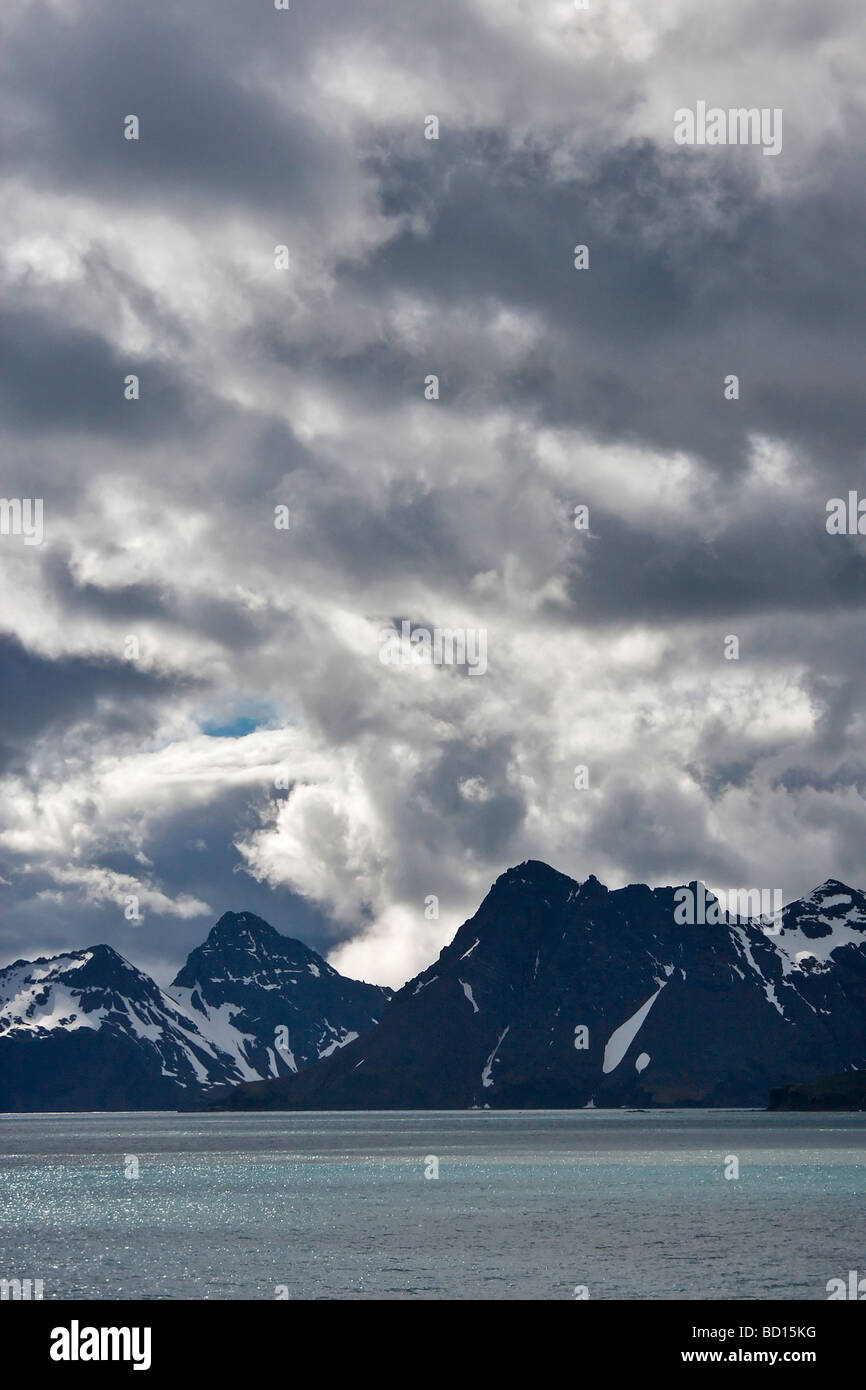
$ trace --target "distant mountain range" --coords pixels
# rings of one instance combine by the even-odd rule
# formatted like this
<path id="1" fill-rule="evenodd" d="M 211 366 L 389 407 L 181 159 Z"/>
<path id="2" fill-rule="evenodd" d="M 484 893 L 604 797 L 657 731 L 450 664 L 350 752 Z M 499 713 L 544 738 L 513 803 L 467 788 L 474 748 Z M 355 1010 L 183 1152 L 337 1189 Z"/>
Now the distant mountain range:
<path id="1" fill-rule="evenodd" d="M 331 1053 L 371 1027 L 380 1017 L 392 991 L 343 977 L 303 943 L 283 936 L 251 913 L 225 913 L 202 945 L 192 952 L 167 992 L 106 944 L 34 961 L 18 961 L 0 972 L 0 1111 L 176 1108 L 211 1088 L 292 1073 Z"/>
<path id="2" fill-rule="evenodd" d="M 396 993 L 375 1029 L 298 1075 L 235 1088 L 215 1104 L 231 1108 L 355 1109 L 402 1108 L 653 1106 L 766 1106 L 771 1088 L 866 1067 L 866 897 L 834 879 L 786 907 L 769 931 L 747 919 L 682 926 L 677 918 L 683 890 L 635 885 L 611 892 L 592 876 L 581 884 L 539 862 L 528 862 L 505 873 L 435 963 Z M 699 900 L 703 887 L 693 883 L 690 890 Z"/>
<path id="3" fill-rule="evenodd" d="M 224 914 L 165 991 L 106 945 L 0 970 L 0 1110 L 179 1108 L 295 1109 L 522 1108 L 614 1106 L 766 1106 L 770 1091 L 866 1069 L 866 896 L 833 879 L 784 908 L 773 924 L 725 915 L 697 882 L 680 889 L 634 885 L 610 892 L 593 875 L 581 883 L 533 860 L 504 873 L 434 964 L 396 992 L 344 978 L 307 946 L 283 936 L 252 913 Z M 689 893 L 701 905 L 695 925 L 684 925 L 680 908 Z"/>

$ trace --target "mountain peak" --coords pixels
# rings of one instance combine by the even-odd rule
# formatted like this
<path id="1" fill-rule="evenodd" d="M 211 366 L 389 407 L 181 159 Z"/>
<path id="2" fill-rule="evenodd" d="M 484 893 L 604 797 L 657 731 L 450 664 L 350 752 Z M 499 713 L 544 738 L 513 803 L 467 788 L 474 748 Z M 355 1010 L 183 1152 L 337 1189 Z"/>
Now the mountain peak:
<path id="1" fill-rule="evenodd" d="M 495 881 L 494 888 L 498 885 L 511 887 L 517 885 L 539 888 L 548 888 L 552 886 L 566 887 L 572 889 L 577 886 L 576 881 L 542 861 L 529 859 L 508 869 Z"/>
<path id="2" fill-rule="evenodd" d="M 272 941 L 280 937 L 280 933 L 263 919 L 250 912 L 244 911 L 239 913 L 233 912 L 224 912 L 212 928 L 207 939 L 209 944 L 224 942 L 238 943 L 245 937 L 248 941 L 263 940 Z"/>
<path id="3" fill-rule="evenodd" d="M 300 940 L 284 935 L 263 919 L 249 911 L 223 913 L 214 925 L 202 945 L 191 953 L 183 969 L 188 969 L 192 963 L 205 959 L 234 960 L 236 967 L 241 958 L 249 958 L 251 966 L 257 970 L 278 961 L 284 966 L 299 966 L 324 975 L 337 974 L 320 955 Z"/>
<path id="4" fill-rule="evenodd" d="M 822 901 L 826 898 L 832 896 L 847 895 L 852 898 L 862 896 L 859 890 L 853 888 L 837 879 L 829 878 L 815 888 L 807 897 L 806 901 Z"/>
<path id="5" fill-rule="evenodd" d="M 88 956 L 93 960 L 108 962 L 113 964 L 120 963 L 131 968 L 130 963 L 124 956 L 113 947 L 105 943 L 96 943 L 85 948 L 81 951 L 62 953 L 74 957 Z"/>

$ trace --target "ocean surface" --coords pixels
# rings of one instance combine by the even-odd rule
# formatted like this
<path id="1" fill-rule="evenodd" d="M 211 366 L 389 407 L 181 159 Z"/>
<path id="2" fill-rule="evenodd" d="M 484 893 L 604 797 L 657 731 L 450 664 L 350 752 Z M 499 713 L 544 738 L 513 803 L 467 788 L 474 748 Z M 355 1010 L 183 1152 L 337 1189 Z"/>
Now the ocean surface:
<path id="1" fill-rule="evenodd" d="M 194 1116 L 153 1112 L 0 1116 L 0 1278 L 43 1279 L 44 1298 L 199 1299 L 573 1299 L 585 1289 L 591 1299 L 827 1299 L 826 1282 L 856 1268 L 866 1277 L 866 1114 L 769 1114 L 751 1111 L 373 1112 Z"/>

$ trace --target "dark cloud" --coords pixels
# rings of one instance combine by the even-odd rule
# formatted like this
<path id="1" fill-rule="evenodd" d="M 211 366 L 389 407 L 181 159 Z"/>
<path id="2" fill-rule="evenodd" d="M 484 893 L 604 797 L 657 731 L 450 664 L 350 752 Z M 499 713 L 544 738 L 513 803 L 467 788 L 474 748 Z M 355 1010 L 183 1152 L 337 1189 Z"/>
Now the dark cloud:
<path id="1" fill-rule="evenodd" d="M 313 113 L 293 115 L 280 108 L 275 94 L 250 78 L 249 67 L 276 47 L 290 73 L 295 66 L 297 23 L 288 31 L 266 11 L 247 10 L 241 26 L 225 6 L 216 11 L 203 2 L 182 7 L 158 2 L 146 12 L 132 0 L 110 6 L 85 0 L 82 21 L 58 22 L 48 6 L 30 6 L 9 35 L 5 48 L 7 120 L 2 148 L 6 163 L 49 185 L 71 186 L 109 200 L 142 203 L 173 201 L 226 206 L 257 202 L 290 209 L 294 202 L 328 199 L 331 182 L 321 177 L 326 168 L 336 177 L 341 161 L 339 148 L 319 134 Z M 124 120 L 129 113 L 140 117 L 140 140 L 124 139 Z"/>
<path id="2" fill-rule="evenodd" d="M 177 431 L 192 432 L 196 421 L 196 402 L 167 365 L 137 354 L 122 358 L 101 336 L 60 324 L 46 313 L 10 313 L 5 316 L 0 335 L 0 350 L 7 365 L 0 390 L 0 407 L 9 425 L 43 431 L 81 432 L 119 436 L 126 444 L 153 439 Z M 139 376 L 139 399 L 125 399 L 125 379 L 130 373 Z"/>
<path id="3" fill-rule="evenodd" d="M 50 659 L 24 648 L 15 638 L 0 637 L 0 663 L 3 673 L 3 697 L 0 736 L 4 766 L 19 766 L 28 759 L 31 742 L 51 730 L 61 733 L 72 724 L 84 720 L 116 729 L 125 727 L 142 733 L 158 719 L 157 702 L 177 690 L 177 681 L 139 668 L 131 661 L 71 657 Z"/>
<path id="4" fill-rule="evenodd" d="M 471 410 L 500 399 L 514 401 L 547 424 L 575 423 L 598 436 L 697 453 L 710 467 L 741 467 L 755 432 L 799 442 L 826 468 L 861 455 L 866 416 L 856 348 L 866 319 L 866 291 L 857 270 L 864 205 L 858 152 L 835 151 L 822 170 L 821 183 L 775 195 L 758 185 L 755 166 L 711 157 L 689 162 L 646 141 L 586 155 L 573 178 L 555 172 L 556 134 L 551 131 L 539 149 L 514 151 L 501 135 L 487 133 L 452 142 L 443 158 L 383 158 L 376 167 L 385 211 L 417 214 L 424 231 L 405 231 L 362 267 L 345 266 L 344 278 L 374 303 L 403 286 L 437 307 L 471 309 L 492 336 L 484 359 L 461 354 L 447 366 L 456 407 Z M 501 305 L 542 317 L 545 338 L 513 373 L 496 372 L 495 314 Z M 391 386 L 423 380 L 423 364 L 437 363 L 440 346 L 434 338 L 425 344 L 412 373 L 396 371 L 391 352 L 384 346 L 368 357 L 360 374 L 354 362 L 340 363 L 359 389 L 369 390 L 371 376 Z M 740 377 L 742 395 L 736 404 L 723 399 L 723 381 L 731 371 Z M 572 247 L 589 246 L 590 270 L 574 270 Z"/>
<path id="5" fill-rule="evenodd" d="M 601 513 L 592 523 L 599 543 L 588 546 L 574 565 L 569 587 L 574 613 L 584 624 L 640 620 L 665 627 L 679 619 L 709 619 L 708 636 L 718 631 L 718 620 L 786 609 L 804 612 L 858 609 L 866 605 L 866 552 L 837 544 L 840 538 L 827 535 L 825 510 L 816 506 L 811 516 L 787 514 L 787 498 L 775 505 L 767 499 L 756 515 L 736 519 L 713 541 L 701 541 L 687 524 L 667 535 L 629 525 L 613 513 Z"/>

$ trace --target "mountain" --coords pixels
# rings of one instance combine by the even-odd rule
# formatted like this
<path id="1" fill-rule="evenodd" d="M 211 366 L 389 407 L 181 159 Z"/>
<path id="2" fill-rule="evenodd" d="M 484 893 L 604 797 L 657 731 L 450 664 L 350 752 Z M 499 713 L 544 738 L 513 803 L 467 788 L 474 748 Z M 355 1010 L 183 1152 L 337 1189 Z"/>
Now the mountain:
<path id="1" fill-rule="evenodd" d="M 254 1078 L 289 1073 L 329 1053 L 374 1024 L 389 996 L 388 990 L 346 979 L 302 943 L 284 937 L 251 913 L 223 915 L 202 946 L 192 952 L 168 993 L 106 944 L 34 961 L 20 960 L 0 971 L 0 1111 L 177 1108 L 212 1089 Z"/>
<path id="2" fill-rule="evenodd" d="M 693 900 L 705 903 L 694 925 L 683 925 L 679 909 L 686 890 L 633 885 L 611 892 L 592 875 L 581 884 L 541 863 L 530 861 L 501 875 L 473 918 L 463 925 L 435 963 L 396 993 L 376 1029 L 299 1075 L 241 1086 L 211 1103 L 229 1108 L 404 1108 L 644 1106 L 764 1106 L 771 1088 L 866 1066 L 866 897 L 833 879 L 784 909 L 779 920 L 765 924 L 723 913 L 699 883 L 687 886 Z"/>
<path id="3" fill-rule="evenodd" d="M 217 1049 L 182 1007 L 108 945 L 97 946 L 31 962 L 20 960 L 0 972 L 0 1111 L 173 1108 L 182 1092 L 242 1079 L 231 1058 Z"/>
<path id="4" fill-rule="evenodd" d="M 231 1055 L 238 1071 L 246 1078 L 289 1074 L 333 1053 L 377 1022 L 392 993 L 389 989 L 344 978 L 319 955 L 299 941 L 282 936 L 266 922 L 250 913 L 225 913 L 215 925 L 203 945 L 193 951 L 171 985 L 171 994 L 189 1010 L 203 1032 Z"/>

